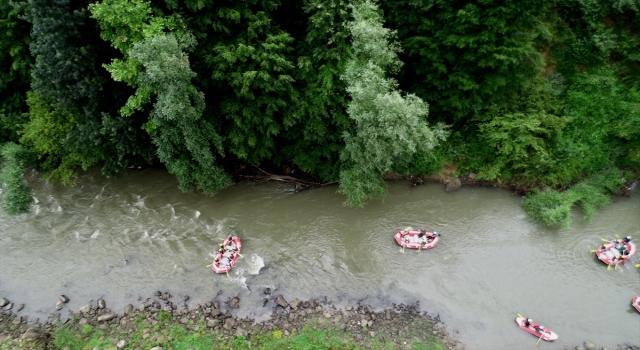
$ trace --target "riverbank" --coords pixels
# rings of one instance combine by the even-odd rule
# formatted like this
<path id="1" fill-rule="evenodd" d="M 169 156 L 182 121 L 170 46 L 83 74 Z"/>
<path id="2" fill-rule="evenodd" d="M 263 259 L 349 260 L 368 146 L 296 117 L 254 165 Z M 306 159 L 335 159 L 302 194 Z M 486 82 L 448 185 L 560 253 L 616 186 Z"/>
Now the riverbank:
<path id="1" fill-rule="evenodd" d="M 58 313 L 52 313 L 46 321 L 34 320 L 20 313 L 24 305 L 17 305 L 5 298 L 0 299 L 3 311 L 0 317 L 0 349 L 57 349 L 62 350 L 89 349 L 209 349 L 216 348 L 251 349 L 255 348 L 274 349 L 286 348 L 301 349 L 313 344 L 320 348 L 371 349 L 432 349 L 463 350 L 464 346 L 449 334 L 438 317 L 421 310 L 418 304 L 414 305 L 394 304 L 384 310 L 374 310 L 371 306 L 358 303 L 339 309 L 325 300 L 313 299 L 302 301 L 295 298 L 287 301 L 282 295 L 274 296 L 268 288 L 263 291 L 265 297 L 262 304 L 247 307 L 271 307 L 273 311 L 269 319 L 258 322 L 252 319 L 233 316 L 242 306 L 240 297 L 218 302 L 217 297 L 203 304 L 189 305 L 187 296 L 177 300 L 167 293 L 156 292 L 154 296 L 141 300 L 136 308 L 133 304 L 127 304 L 121 314 L 109 308 L 105 300 L 99 300 L 75 310 L 65 310 L 65 303 L 70 300 L 62 295 L 56 306 Z"/>

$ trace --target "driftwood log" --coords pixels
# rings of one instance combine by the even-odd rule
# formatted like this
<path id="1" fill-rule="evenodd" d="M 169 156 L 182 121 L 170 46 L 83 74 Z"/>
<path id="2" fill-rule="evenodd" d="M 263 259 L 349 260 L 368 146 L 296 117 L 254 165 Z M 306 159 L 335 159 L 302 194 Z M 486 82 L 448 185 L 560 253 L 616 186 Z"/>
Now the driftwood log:
<path id="1" fill-rule="evenodd" d="M 276 181 L 290 183 L 294 184 L 294 192 L 298 192 L 313 188 L 324 187 L 324 186 L 333 185 L 338 183 L 337 181 L 321 183 L 294 177 L 293 176 L 285 175 L 272 174 L 264 170 L 253 164 L 250 164 L 258 171 L 258 175 L 237 175 L 240 177 L 254 180 L 257 183 L 261 183 L 269 181 Z"/>

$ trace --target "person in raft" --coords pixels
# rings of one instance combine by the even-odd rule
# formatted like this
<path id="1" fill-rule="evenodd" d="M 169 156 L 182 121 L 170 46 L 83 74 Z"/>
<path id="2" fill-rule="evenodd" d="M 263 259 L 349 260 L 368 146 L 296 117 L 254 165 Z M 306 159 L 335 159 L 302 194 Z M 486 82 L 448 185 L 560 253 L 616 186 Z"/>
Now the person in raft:
<path id="1" fill-rule="evenodd" d="M 626 243 L 630 243 L 631 241 L 631 236 L 628 236 L 624 238 L 623 242 Z"/>

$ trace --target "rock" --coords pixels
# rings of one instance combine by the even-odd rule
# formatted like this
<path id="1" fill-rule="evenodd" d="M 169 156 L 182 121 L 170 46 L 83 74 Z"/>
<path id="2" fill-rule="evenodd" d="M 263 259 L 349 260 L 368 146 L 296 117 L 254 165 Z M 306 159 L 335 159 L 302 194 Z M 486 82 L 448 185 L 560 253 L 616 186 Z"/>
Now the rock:
<path id="1" fill-rule="evenodd" d="M 236 329 L 235 336 L 240 337 L 246 337 L 247 335 L 247 333 L 243 328 L 239 327 Z"/>
<path id="2" fill-rule="evenodd" d="M 312 299 L 310 300 L 309 301 L 309 306 L 312 308 L 316 308 L 317 304 L 318 303 L 314 300 L 316 299 Z"/>
<path id="3" fill-rule="evenodd" d="M 10 303 L 3 309 L 7 310 L 11 310 L 13 306 L 13 303 Z"/>
<path id="4" fill-rule="evenodd" d="M 63 308 L 64 304 L 62 301 L 57 301 L 56 306 L 55 305 L 56 310 L 61 310 Z"/>
<path id="5" fill-rule="evenodd" d="M 287 308 L 288 304 L 289 305 L 285 299 L 284 299 L 282 295 L 279 295 L 276 300 L 277 305 L 282 307 L 283 308 Z"/>
<path id="6" fill-rule="evenodd" d="M 387 320 L 391 320 L 391 312 L 390 310 L 386 310 L 385 315 L 385 319 Z"/>
<path id="7" fill-rule="evenodd" d="M 369 333 L 370 337 L 375 337 L 376 335 L 377 334 L 373 331 L 370 331 Z"/>
<path id="8" fill-rule="evenodd" d="M 45 333 L 40 332 L 34 328 L 29 328 L 21 335 L 21 340 L 26 341 L 31 340 L 35 340 L 40 339 L 47 336 L 47 334 Z"/>
<path id="9" fill-rule="evenodd" d="M 235 309 L 239 308 L 239 304 L 240 300 L 238 297 L 234 297 L 230 302 L 229 306 L 233 309 Z"/>
<path id="10" fill-rule="evenodd" d="M 183 299 L 185 302 L 189 300 L 190 297 L 188 295 L 184 295 L 186 296 L 183 296 Z"/>
<path id="11" fill-rule="evenodd" d="M 7 305 L 8 303 L 9 305 L 9 300 L 5 298 L 0 298 L 0 307 L 3 307 Z"/>
<path id="12" fill-rule="evenodd" d="M 111 320 L 117 317 L 118 316 L 114 313 L 108 313 L 106 314 L 105 314 L 98 316 L 97 321 L 102 322 Z"/>
<path id="13" fill-rule="evenodd" d="M 180 323 L 185 324 L 188 322 L 188 318 L 184 317 L 180 319 Z"/>
<path id="14" fill-rule="evenodd" d="M 353 310 L 353 307 L 351 305 L 347 305 L 345 309 L 347 310 L 345 311 L 349 311 Z"/>
<path id="15" fill-rule="evenodd" d="M 127 315 L 131 315 L 133 312 L 134 308 L 132 304 L 127 304 L 124 309 L 124 314 Z"/>
<path id="16" fill-rule="evenodd" d="M 445 192 L 450 192 L 458 190 L 462 186 L 461 181 L 457 178 L 454 178 L 450 179 L 446 184 Z"/>
<path id="17" fill-rule="evenodd" d="M 158 346 L 159 347 L 154 347 L 149 350 L 163 350 L 163 348 Z"/>
<path id="18" fill-rule="evenodd" d="M 145 306 L 144 304 L 140 304 L 138 308 L 139 311 L 142 312 L 145 310 Z"/>
<path id="19" fill-rule="evenodd" d="M 86 318 L 81 318 L 78 322 L 78 324 L 79 326 L 83 326 L 87 324 L 87 322 L 88 322 Z"/>
<path id="20" fill-rule="evenodd" d="M 18 311 L 18 312 L 22 310 L 24 308 L 25 304 L 20 304 L 17 309 L 16 311 Z"/>
<path id="21" fill-rule="evenodd" d="M 264 290 L 264 294 L 268 295 L 271 294 L 271 288 L 265 288 Z"/>
<path id="22" fill-rule="evenodd" d="M 577 346 L 576 345 L 575 350 L 585 350 L 583 346 Z"/>
<path id="23" fill-rule="evenodd" d="M 165 341 L 165 337 L 162 335 L 158 335 L 156 339 L 156 341 L 160 344 L 164 343 Z"/>
<path id="24" fill-rule="evenodd" d="M 596 350 L 596 347 L 592 342 L 588 341 L 584 341 L 583 345 L 586 350 Z"/>
<path id="25" fill-rule="evenodd" d="M 265 307 L 269 300 L 268 298 L 264 298 L 263 301 L 263 307 Z"/>
<path id="26" fill-rule="evenodd" d="M 164 293 L 161 298 L 165 301 L 167 301 L 170 297 L 168 293 Z"/>
<path id="27" fill-rule="evenodd" d="M 67 303 L 71 300 L 65 295 L 61 295 L 60 297 L 60 301 L 64 303 Z"/>
<path id="28" fill-rule="evenodd" d="M 285 336 L 289 336 L 291 333 L 287 330 L 286 330 L 283 332 Z"/>
<path id="29" fill-rule="evenodd" d="M 324 315 L 324 317 L 328 319 L 329 318 L 332 316 L 330 312 L 325 312 Z"/>
<path id="30" fill-rule="evenodd" d="M 300 306 L 301 302 L 301 301 L 296 298 L 293 299 L 293 300 L 288 303 L 291 308 L 294 309 L 298 308 Z"/>
<path id="31" fill-rule="evenodd" d="M 477 176 L 477 174 L 476 174 L 472 172 L 472 174 L 471 172 L 468 176 L 471 180 L 475 180 Z"/>
<path id="32" fill-rule="evenodd" d="M 207 327 L 212 328 L 213 328 L 219 325 L 220 321 L 216 319 L 209 319 L 207 322 Z"/>
<path id="33" fill-rule="evenodd" d="M 223 328 L 228 331 L 232 329 L 235 325 L 235 319 L 233 318 L 227 318 L 224 323 Z"/>
<path id="34" fill-rule="evenodd" d="M 118 341 L 118 342 L 116 346 L 119 348 L 124 348 L 126 344 L 126 341 L 125 340 L 122 340 Z"/>
<path id="35" fill-rule="evenodd" d="M 102 299 L 98 301 L 98 308 L 100 309 L 104 309 L 106 306 L 106 302 Z"/>
<path id="36" fill-rule="evenodd" d="M 84 306 L 79 309 L 79 312 L 84 313 L 89 313 L 91 309 L 91 305 L 89 304 L 88 304 Z"/>

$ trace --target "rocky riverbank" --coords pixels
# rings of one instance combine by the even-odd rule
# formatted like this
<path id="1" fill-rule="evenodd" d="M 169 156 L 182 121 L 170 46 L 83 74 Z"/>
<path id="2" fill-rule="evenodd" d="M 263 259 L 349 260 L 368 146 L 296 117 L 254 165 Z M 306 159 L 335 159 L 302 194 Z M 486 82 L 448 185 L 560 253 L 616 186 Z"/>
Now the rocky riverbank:
<path id="1" fill-rule="evenodd" d="M 407 349 L 411 348 L 463 350 L 463 345 L 449 334 L 440 321 L 439 317 L 420 310 L 419 305 L 392 304 L 388 309 L 376 310 L 359 302 L 340 309 L 325 300 L 299 300 L 295 298 L 287 300 L 281 295 L 273 296 L 267 287 L 262 304 L 248 307 L 272 307 L 270 319 L 258 322 L 252 319 L 236 317 L 234 310 L 241 308 L 241 299 L 237 296 L 224 301 L 217 301 L 217 297 L 202 304 L 188 305 L 188 295 L 176 301 L 169 293 L 156 292 L 154 296 L 144 300 L 140 298 L 139 305 L 127 304 L 122 313 L 109 309 L 105 300 L 99 300 L 75 310 L 68 310 L 69 317 L 63 317 L 67 297 L 61 296 L 55 308 L 60 311 L 50 315 L 46 321 L 32 320 L 19 312 L 24 307 L 4 298 L 0 299 L 0 304 L 3 311 L 0 317 L 0 349 L 108 349 L 182 349 L 185 341 L 192 345 L 184 348 L 198 349 L 197 344 L 219 348 L 278 348 L 301 342 L 340 342 L 347 348 L 380 349 Z"/>

